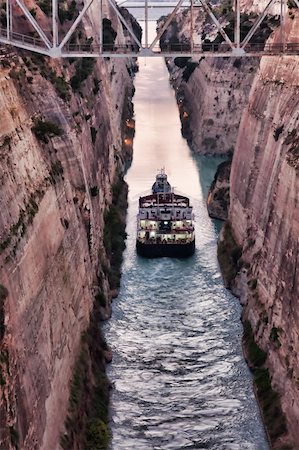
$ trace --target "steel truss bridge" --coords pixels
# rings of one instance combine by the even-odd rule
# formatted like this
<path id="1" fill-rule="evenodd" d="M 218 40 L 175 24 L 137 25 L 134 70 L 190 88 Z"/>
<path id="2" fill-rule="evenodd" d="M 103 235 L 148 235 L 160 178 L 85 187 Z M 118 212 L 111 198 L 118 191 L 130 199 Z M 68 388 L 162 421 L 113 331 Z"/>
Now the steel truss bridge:
<path id="1" fill-rule="evenodd" d="M 111 9 L 117 16 L 126 30 L 129 37 L 126 45 L 110 44 L 105 44 L 103 37 L 103 18 L 109 18 L 108 9 L 103 7 L 103 0 L 85 0 L 82 8 L 67 31 L 63 32 L 58 15 L 58 0 L 48 0 L 51 4 L 51 30 L 44 30 L 37 21 L 32 10 L 29 10 L 22 0 L 6 0 L 6 10 L 5 25 L 0 28 L 0 43 L 12 46 L 56 58 L 93 57 L 154 57 L 158 56 L 169 57 L 183 56 L 188 57 L 226 57 L 230 56 L 239 57 L 290 55 L 299 55 L 299 35 L 298 42 L 287 42 L 285 35 L 285 21 L 288 10 L 288 0 L 270 0 L 264 9 L 256 19 L 246 37 L 241 42 L 241 21 L 240 0 L 234 0 L 234 39 L 231 41 L 207 0 L 187 0 L 156 2 L 149 0 L 134 1 L 124 0 L 117 4 L 112 0 L 107 0 Z M 188 44 L 169 44 L 160 49 L 159 44 L 160 38 L 170 25 L 173 19 L 181 9 L 188 9 L 190 13 L 190 21 L 189 40 Z M 266 44 L 254 43 L 252 39 L 268 13 L 272 5 L 280 2 L 280 43 Z M 204 10 L 223 38 L 223 42 L 219 44 L 207 43 L 196 44 L 194 24 L 195 10 L 199 8 Z M 83 44 L 71 44 L 71 38 L 79 28 L 82 20 L 87 14 L 93 3 L 97 4 L 98 30 L 97 36 L 92 36 L 93 40 Z M 140 41 L 134 32 L 131 23 L 123 16 L 121 7 L 144 9 L 144 42 Z M 169 8 L 170 12 L 166 20 L 157 33 L 153 41 L 149 42 L 148 25 L 150 8 Z M 19 13 L 26 19 L 28 28 L 34 30 L 29 34 L 21 34 L 16 31 L 14 21 L 14 14 Z M 295 6 L 299 9 L 299 0 L 292 0 Z"/>

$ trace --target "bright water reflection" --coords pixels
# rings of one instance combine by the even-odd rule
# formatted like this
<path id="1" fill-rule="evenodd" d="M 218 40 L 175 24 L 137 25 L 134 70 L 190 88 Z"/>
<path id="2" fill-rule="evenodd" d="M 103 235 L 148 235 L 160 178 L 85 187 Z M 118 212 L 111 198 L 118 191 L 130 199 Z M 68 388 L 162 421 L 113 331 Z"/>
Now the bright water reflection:
<path id="1" fill-rule="evenodd" d="M 268 449 L 259 413 L 252 390 L 252 379 L 242 356 L 241 341 L 240 307 L 238 302 L 223 286 L 217 263 L 216 252 L 217 233 L 215 226 L 208 216 L 205 204 L 204 194 L 215 170 L 215 160 L 206 158 L 195 161 L 180 133 L 180 124 L 175 100 L 162 59 L 151 58 L 145 62 L 140 60 L 140 70 L 136 78 L 136 95 L 134 100 L 136 117 L 136 135 L 134 145 L 134 159 L 126 179 L 129 185 L 128 236 L 120 295 L 114 302 L 112 319 L 105 324 L 106 337 L 113 350 L 114 358 L 107 372 L 113 384 L 111 415 L 111 425 L 113 436 L 111 448 L 115 450 L 128 449 L 188 449 L 203 448 L 219 450 L 224 449 Z M 187 260 L 169 259 L 146 260 L 135 254 L 135 226 L 139 194 L 151 186 L 157 170 L 163 166 L 167 169 L 170 182 L 180 190 L 191 196 L 196 216 L 196 254 Z"/>

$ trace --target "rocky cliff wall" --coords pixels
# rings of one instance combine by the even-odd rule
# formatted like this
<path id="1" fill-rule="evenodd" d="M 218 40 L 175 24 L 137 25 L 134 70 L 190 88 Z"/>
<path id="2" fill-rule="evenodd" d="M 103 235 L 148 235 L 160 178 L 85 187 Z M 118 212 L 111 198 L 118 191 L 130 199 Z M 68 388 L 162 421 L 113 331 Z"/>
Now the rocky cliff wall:
<path id="1" fill-rule="evenodd" d="M 210 56 L 198 58 L 194 55 L 193 59 L 181 58 L 167 60 L 167 65 L 170 72 L 170 79 L 175 89 L 182 123 L 182 132 L 191 147 L 197 153 L 222 154 L 232 153 L 236 142 L 242 113 L 247 104 L 249 95 L 255 74 L 259 66 L 259 58 L 214 58 Z M 202 10 L 196 9 L 193 15 L 194 30 L 193 35 L 193 41 L 195 45 L 202 46 L 214 44 L 216 49 L 223 39 L 209 17 Z M 161 44 L 180 44 L 190 47 L 190 28 L 191 16 L 190 12 L 184 11 L 176 16 L 167 32 L 162 35 Z M 255 1 L 242 1 L 241 6 L 241 41 L 245 37 L 253 25 L 261 9 L 265 7 L 268 2 L 258 2 L 258 9 Z M 231 3 L 224 4 L 220 3 L 214 6 L 213 10 L 229 37 L 234 41 L 234 13 Z M 262 43 L 266 41 L 273 29 L 278 26 L 277 7 L 277 1 L 270 10 L 262 25 L 256 32 L 252 41 Z"/>
<path id="2" fill-rule="evenodd" d="M 199 58 L 194 57 L 182 66 L 181 62 L 182 58 L 166 61 L 170 72 L 170 79 L 175 89 L 181 117 L 183 135 L 186 137 L 192 149 L 197 153 L 222 154 L 232 153 L 237 137 L 242 112 L 247 103 L 248 97 L 255 74 L 259 64 L 258 59 L 250 58 Z M 205 40 L 213 43 L 217 35 L 217 31 L 203 12 L 197 11 L 194 15 L 194 42 L 198 45 Z M 181 42 L 188 42 L 190 31 L 190 14 L 182 14 L 178 15 L 175 22 L 163 39 L 167 42 L 175 37 Z M 217 13 L 223 26 L 229 26 L 232 12 L 227 18 Z M 175 64 L 177 60 L 180 67 Z"/>
<path id="3" fill-rule="evenodd" d="M 242 267 L 235 284 L 235 290 L 241 297 L 241 301 L 245 305 L 243 317 L 251 323 L 256 341 L 267 353 L 267 363 L 272 379 L 272 385 L 281 397 L 282 408 L 286 416 L 289 438 L 295 448 L 298 448 L 299 436 L 299 403 L 298 384 L 299 380 L 298 335 L 299 326 L 298 309 L 299 292 L 298 251 L 299 221 L 298 205 L 299 195 L 299 61 L 297 56 L 291 57 L 263 58 L 249 97 L 249 103 L 243 114 L 231 170 L 231 200 L 229 218 L 237 242 L 242 248 Z M 288 41 L 298 41 L 299 16 L 297 12 L 294 20 L 287 20 Z M 272 39 L 279 41 L 279 31 Z"/>
<path id="4" fill-rule="evenodd" d="M 197 153 L 223 154 L 232 153 L 237 137 L 242 112 L 246 104 L 254 76 L 259 63 L 256 59 L 241 59 L 207 58 L 200 61 L 187 82 L 181 79 L 182 70 L 171 70 L 171 76 L 178 93 L 178 98 L 181 114 L 183 134 L 187 139 L 193 151 Z"/>
<path id="5" fill-rule="evenodd" d="M 0 275 L 2 295 L 1 319 L 5 330 L 1 345 L 1 396 L 0 400 L 1 430 L 1 448 L 52 449 L 57 447 L 67 410 L 69 394 L 69 385 L 75 361 L 79 353 L 81 336 L 88 324 L 105 254 L 103 248 L 103 214 L 111 199 L 111 185 L 117 173 L 123 169 L 125 153 L 130 148 L 123 145 L 124 131 L 132 113 L 131 102 L 133 91 L 131 75 L 132 60 L 88 60 L 69 63 L 65 61 L 52 61 L 24 53 L 0 60 L 0 159 Z M 89 65 L 88 73 L 72 91 L 70 86 L 73 77 Z M 113 24 L 121 40 L 122 28 L 115 18 Z M 108 282 L 104 280 L 103 287 L 109 298 Z"/>

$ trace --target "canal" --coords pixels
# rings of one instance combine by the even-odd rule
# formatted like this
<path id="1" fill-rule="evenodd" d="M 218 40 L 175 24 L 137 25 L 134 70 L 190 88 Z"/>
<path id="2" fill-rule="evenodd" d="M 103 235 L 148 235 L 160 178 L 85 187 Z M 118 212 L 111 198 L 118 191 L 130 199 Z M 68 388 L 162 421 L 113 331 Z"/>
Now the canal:
<path id="1" fill-rule="evenodd" d="M 208 186 L 212 180 L 218 161 L 207 157 L 193 157 L 185 140 L 181 137 L 179 115 L 173 91 L 168 82 L 168 74 L 162 58 L 139 59 L 140 69 L 135 81 L 136 91 L 134 102 L 136 125 L 133 161 L 126 177 L 129 188 L 129 204 L 127 220 L 127 247 L 124 254 L 120 295 L 114 300 L 112 318 L 104 324 L 105 336 L 113 351 L 113 360 L 108 369 L 108 375 L 112 383 L 111 410 L 112 449 L 216 449 L 253 449 L 262 450 L 269 449 L 252 387 L 252 378 L 244 360 L 241 347 L 242 327 L 240 320 L 241 309 L 238 301 L 224 288 L 216 257 L 216 248 L 219 226 L 208 217 L 205 201 Z M 196 254 L 187 260 L 167 259 L 148 260 L 137 256 L 135 250 L 135 230 L 139 196 L 151 187 L 157 171 L 165 167 L 170 184 L 191 198 L 196 218 Z"/>

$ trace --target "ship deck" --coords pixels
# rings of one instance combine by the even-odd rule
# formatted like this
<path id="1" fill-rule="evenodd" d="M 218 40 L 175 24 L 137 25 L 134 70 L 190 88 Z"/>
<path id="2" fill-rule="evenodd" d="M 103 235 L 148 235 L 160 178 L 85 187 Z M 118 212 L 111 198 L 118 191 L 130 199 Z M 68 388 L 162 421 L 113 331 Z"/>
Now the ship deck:
<path id="1" fill-rule="evenodd" d="M 172 193 L 160 193 L 150 194 L 139 198 L 139 207 L 142 208 L 161 206 L 163 205 L 166 206 L 189 207 L 190 203 L 189 198 L 185 196 L 171 192 Z"/>

